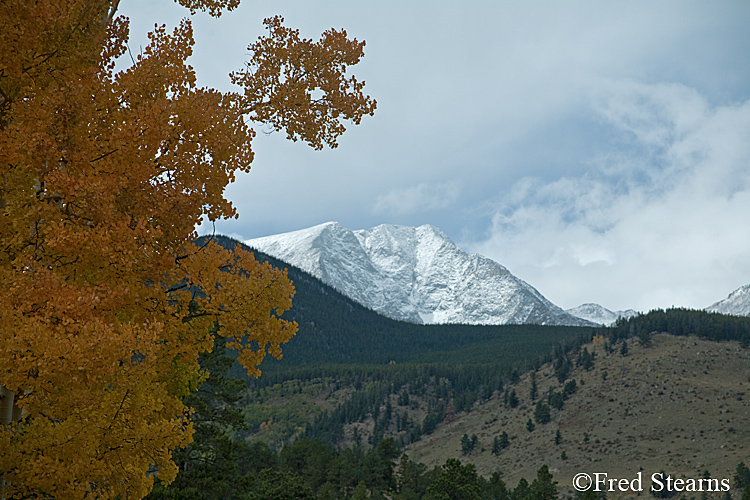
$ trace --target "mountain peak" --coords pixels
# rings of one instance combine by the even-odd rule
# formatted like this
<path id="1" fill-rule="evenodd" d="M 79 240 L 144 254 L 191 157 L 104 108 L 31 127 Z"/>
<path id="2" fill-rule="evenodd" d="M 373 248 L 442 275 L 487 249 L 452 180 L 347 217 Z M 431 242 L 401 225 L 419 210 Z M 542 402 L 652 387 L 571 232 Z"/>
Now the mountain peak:
<path id="1" fill-rule="evenodd" d="M 731 315 L 746 316 L 750 315 L 750 285 L 745 285 L 730 293 L 727 298 L 717 302 L 706 308 L 707 311 Z"/>
<path id="2" fill-rule="evenodd" d="M 247 245 L 294 265 L 319 278 L 361 304 L 391 318 L 417 323 L 518 324 L 525 323 L 567 325 L 589 325 L 588 321 L 570 315 L 550 302 L 531 286 L 514 276 L 503 266 L 483 256 L 463 252 L 437 227 L 427 224 L 417 227 L 383 224 L 369 229 L 352 231 L 334 221 L 302 230 L 245 241 Z"/>
<path id="3" fill-rule="evenodd" d="M 639 314 L 631 309 L 616 311 L 611 311 L 596 303 L 586 303 L 577 307 L 565 310 L 570 314 L 588 321 L 606 326 L 612 326 L 619 318 L 628 318 Z"/>

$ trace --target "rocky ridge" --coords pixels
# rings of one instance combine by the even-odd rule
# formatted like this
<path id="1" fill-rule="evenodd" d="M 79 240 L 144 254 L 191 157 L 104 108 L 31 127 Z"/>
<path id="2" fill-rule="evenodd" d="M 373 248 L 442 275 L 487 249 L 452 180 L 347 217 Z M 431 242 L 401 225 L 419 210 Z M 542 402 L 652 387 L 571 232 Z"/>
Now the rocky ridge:
<path id="1" fill-rule="evenodd" d="M 527 283 L 511 274 L 505 267 L 483 256 L 462 251 L 440 230 L 430 225 L 411 227 L 385 224 L 366 230 L 353 231 L 335 222 L 329 222 L 306 229 L 244 241 L 247 245 L 303 269 L 363 305 L 393 319 L 426 324 L 529 324 L 585 326 L 593 323 L 570 314 L 553 304 Z"/>

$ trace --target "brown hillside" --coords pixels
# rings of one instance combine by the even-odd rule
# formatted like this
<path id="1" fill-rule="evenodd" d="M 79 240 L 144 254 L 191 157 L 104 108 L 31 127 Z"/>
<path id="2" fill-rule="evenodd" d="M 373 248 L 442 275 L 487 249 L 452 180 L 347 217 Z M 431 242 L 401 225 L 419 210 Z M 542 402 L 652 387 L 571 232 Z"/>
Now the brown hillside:
<path id="1" fill-rule="evenodd" d="M 738 462 L 750 463 L 750 350 L 739 348 L 737 342 L 715 343 L 691 337 L 677 337 L 661 334 L 654 336 L 651 346 L 643 347 L 630 340 L 628 356 L 620 356 L 619 345 L 607 356 L 602 346 L 586 346 L 596 354 L 595 366 L 590 372 L 576 367 L 571 376 L 578 384 L 578 391 L 570 397 L 561 411 L 552 410 L 552 421 L 529 432 L 525 424 L 533 415 L 536 402 L 530 401 L 530 376 L 526 374 L 515 387 L 521 405 L 514 409 L 504 408 L 502 396 L 495 396 L 469 413 L 458 415 L 454 422 L 442 424 L 435 433 L 410 446 L 407 451 L 412 459 L 432 466 L 444 464 L 447 458 L 461 457 L 461 435 L 477 434 L 480 445 L 468 456 L 462 456 L 461 461 L 474 464 L 483 476 L 500 470 L 507 485 L 514 486 L 522 476 L 531 481 L 542 464 L 548 465 L 563 492 L 571 491 L 573 476 L 577 473 L 607 472 L 610 478 L 633 478 L 643 470 L 643 487 L 648 488 L 651 474 L 663 470 L 675 477 L 698 478 L 707 469 L 713 478 L 732 478 Z M 544 365 L 537 373 L 538 397 L 545 398 L 549 388 L 562 389 L 549 365 Z M 496 456 L 491 453 L 493 439 L 503 431 L 510 435 L 510 446 Z M 555 446 L 555 434 L 559 428 L 562 442 Z M 567 460 L 560 458 L 565 451 Z"/>

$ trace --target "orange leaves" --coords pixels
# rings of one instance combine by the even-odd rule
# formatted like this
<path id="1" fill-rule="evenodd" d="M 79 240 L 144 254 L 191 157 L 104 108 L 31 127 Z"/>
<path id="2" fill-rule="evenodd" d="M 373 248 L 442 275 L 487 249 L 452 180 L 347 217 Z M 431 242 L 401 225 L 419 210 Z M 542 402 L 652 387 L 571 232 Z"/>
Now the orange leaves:
<path id="1" fill-rule="evenodd" d="M 285 343 L 296 333 L 297 327 L 296 323 L 281 320 L 278 316 L 291 307 L 294 289 L 285 272 L 267 264 L 256 261 L 252 254 L 238 247 L 231 253 L 210 240 L 204 247 L 192 249 L 185 259 L 181 260 L 178 269 L 182 274 L 176 274 L 194 290 L 213 290 L 210 294 L 205 295 L 182 289 L 183 301 L 188 298 L 187 294 L 192 293 L 191 299 L 197 312 L 183 312 L 182 320 L 188 323 L 202 318 L 217 322 L 220 333 L 228 339 L 227 346 L 238 351 L 241 364 L 253 375 L 261 375 L 257 367 L 267 353 L 280 358 L 280 344 Z"/>
<path id="2" fill-rule="evenodd" d="M 325 32 L 319 42 L 299 38 L 299 31 L 283 26 L 283 17 L 277 16 L 263 21 L 270 33 L 247 48 L 254 54 L 245 69 L 231 74 L 232 82 L 245 88 L 241 105 L 254 121 L 269 125 L 276 130 L 286 129 L 288 138 L 294 141 L 302 139 L 315 149 L 321 149 L 325 143 L 332 148 L 337 147 L 337 138 L 346 130 L 340 120 L 349 120 L 358 125 L 365 114 L 373 115 L 377 102 L 362 93 L 364 82 L 358 82 L 354 76 L 346 77 L 347 66 L 357 64 L 362 57 L 365 43 L 347 39 L 345 31 L 330 30 Z"/>
<path id="3" fill-rule="evenodd" d="M 192 15 L 198 10 L 208 11 L 209 14 L 215 17 L 220 17 L 223 9 L 232 10 L 239 6 L 241 0 L 177 0 L 179 4 L 190 9 Z"/>
<path id="4" fill-rule="evenodd" d="M 249 252 L 230 252 L 211 242 L 200 248 L 194 245 L 196 223 L 237 215 L 223 193 L 238 171 L 250 170 L 253 134 L 244 117 L 268 124 L 319 149 L 325 143 L 334 148 L 344 120 L 358 121 L 375 110 L 375 102 L 362 94 L 363 84 L 344 73 L 361 59 L 364 42 L 349 41 L 343 31 L 330 30 L 316 44 L 281 25 L 281 17 L 265 21 L 270 33 L 250 47 L 255 54 L 246 68 L 232 77 L 244 87 L 244 95 L 197 88 L 194 71 L 185 63 L 193 44 L 191 24 L 186 20 L 170 33 L 164 26 L 153 31 L 150 44 L 130 69 L 114 72 L 114 61 L 127 47 L 127 20 L 114 17 L 118 0 L 9 0 L 0 2 L 0 354 L 0 387 L 14 393 L 17 404 L 14 423 L 0 423 L 0 475 L 8 488 L 5 497 L 44 496 L 59 498 L 141 498 L 153 484 L 145 472 L 155 464 L 161 480 L 168 482 L 177 474 L 170 452 L 191 440 L 192 428 L 180 398 L 196 388 L 206 376 L 198 364 L 198 355 L 213 348 L 213 332 L 222 334 L 248 371 L 255 375 L 265 354 L 281 357 L 281 347 L 296 331 L 297 325 L 278 318 L 290 305 L 295 291 L 285 272 L 257 262 Z M 237 5 L 239 0 L 179 0 L 183 5 L 216 15 Z"/>
<path id="5" fill-rule="evenodd" d="M 176 470 L 170 459 L 169 449 L 189 443 L 190 425 L 179 418 L 169 418 L 181 405 L 179 399 L 161 394 L 144 380 L 134 376 L 123 383 L 127 388 L 101 392 L 98 397 L 83 405 L 73 399 L 69 401 L 71 410 L 62 418 L 49 416 L 44 412 L 32 415 L 24 423 L 16 423 L 0 437 L 0 443 L 4 437 L 6 446 L 0 457 L 0 470 L 6 471 L 6 479 L 17 492 L 41 491 L 59 498 L 113 498 L 115 492 L 127 498 L 141 498 L 151 488 L 151 479 L 144 474 L 150 465 L 158 465 L 160 477 L 169 480 L 175 476 Z"/>

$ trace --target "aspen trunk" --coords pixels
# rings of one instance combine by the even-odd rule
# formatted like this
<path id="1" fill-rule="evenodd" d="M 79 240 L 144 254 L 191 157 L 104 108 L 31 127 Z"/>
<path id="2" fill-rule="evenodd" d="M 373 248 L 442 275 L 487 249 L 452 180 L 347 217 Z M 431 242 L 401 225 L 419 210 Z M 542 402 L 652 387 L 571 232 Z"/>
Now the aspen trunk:
<path id="1" fill-rule="evenodd" d="M 0 384 L 0 426 L 6 426 L 10 424 L 14 416 L 14 408 L 15 394 L 11 391 L 7 390 L 4 386 Z M 4 500 L 5 498 L 3 492 L 5 484 L 4 474 L 0 470 L 0 500 Z"/>
<path id="2" fill-rule="evenodd" d="M 15 394 L 11 391 L 7 390 L 4 386 L 0 385 L 0 425 L 9 425 L 13 421 L 14 413 Z"/>

